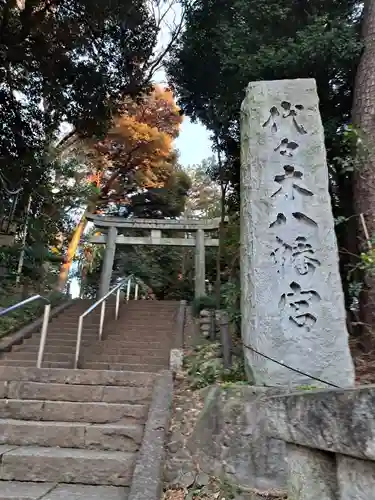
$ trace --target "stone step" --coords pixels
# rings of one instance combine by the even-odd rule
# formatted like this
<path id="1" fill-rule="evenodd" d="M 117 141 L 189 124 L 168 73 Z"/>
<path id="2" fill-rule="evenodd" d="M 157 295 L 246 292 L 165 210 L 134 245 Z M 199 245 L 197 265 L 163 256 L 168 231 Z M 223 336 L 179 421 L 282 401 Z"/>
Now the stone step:
<path id="1" fill-rule="evenodd" d="M 148 319 L 144 319 L 140 321 L 133 321 L 128 318 L 124 319 L 123 323 L 114 322 L 109 325 L 109 330 L 114 331 L 120 329 L 128 330 L 128 327 L 142 329 L 153 329 L 154 327 L 159 330 L 166 328 L 170 329 L 174 323 L 170 321 L 162 320 L 158 318 L 152 317 Z"/>
<path id="2" fill-rule="evenodd" d="M 0 481 L 0 500 L 38 500 L 46 498 L 45 496 L 55 488 L 55 483 L 34 483 L 30 482 L 10 481 Z"/>
<path id="3" fill-rule="evenodd" d="M 110 364 L 108 365 L 119 364 L 131 364 L 129 365 L 146 364 L 150 363 L 153 365 L 160 365 L 164 366 L 169 360 L 168 356 L 159 357 L 153 356 L 147 356 L 142 354 L 138 355 L 125 354 L 117 354 L 111 355 L 105 352 L 99 353 L 95 353 L 89 352 L 83 355 L 84 362 L 102 362 Z M 47 358 L 45 359 L 51 360 L 51 358 Z"/>
<path id="4" fill-rule="evenodd" d="M 27 367 L 36 367 L 37 358 L 35 355 L 35 361 L 28 360 L 6 359 L 0 359 L 0 366 Z M 47 368 L 68 369 L 73 369 L 73 363 L 71 362 L 67 363 L 63 362 L 43 362 L 43 368 Z"/>
<path id="5" fill-rule="evenodd" d="M 139 449 L 142 439 L 144 427 L 140 424 L 121 425 L 115 424 L 93 424 L 62 422 L 53 422 L 22 420 L 0 419 L 0 445 L 34 446 L 89 449 L 116 451 L 135 452 Z"/>
<path id="6" fill-rule="evenodd" d="M 82 354 L 84 359 L 88 359 L 92 357 L 98 358 L 99 356 L 105 358 L 113 356 L 125 356 L 134 359 L 138 357 L 144 359 L 150 360 L 152 363 L 152 360 L 160 361 L 164 362 L 169 359 L 169 350 L 164 350 L 160 349 L 154 352 L 152 351 L 133 350 L 129 352 L 128 350 L 122 349 L 116 349 L 116 346 L 111 346 L 107 348 L 102 350 L 101 350 L 90 347 L 84 349 Z M 139 364 L 136 361 L 135 364 Z"/>
<path id="7" fill-rule="evenodd" d="M 83 310 L 68 310 L 64 313 L 55 317 L 50 321 L 52 322 L 56 321 L 60 318 L 63 318 L 74 319 L 78 321 L 78 317 L 86 311 L 82 309 Z M 100 317 L 100 310 L 96 311 L 94 311 L 90 314 L 83 319 L 88 322 L 98 320 Z M 111 308 L 108 308 L 108 315 L 109 315 L 113 314 L 113 318 L 114 316 L 115 307 Z"/>
<path id="8" fill-rule="evenodd" d="M 76 343 L 76 337 L 72 337 L 68 336 L 67 338 L 55 337 L 49 336 L 46 342 L 46 347 L 51 345 L 56 346 L 62 345 L 63 346 L 69 346 L 75 349 Z M 22 345 L 26 346 L 30 346 L 30 345 L 39 347 L 40 341 L 40 336 L 34 336 L 25 341 Z M 92 345 L 100 341 L 97 339 L 93 340 L 90 336 L 90 339 L 83 339 L 82 345 L 88 345 L 86 344 Z"/>
<path id="9" fill-rule="evenodd" d="M 77 328 L 70 328 L 65 325 L 48 330 L 47 338 L 59 338 L 67 336 L 77 338 Z M 99 328 L 88 326 L 82 329 L 82 335 L 87 337 L 98 338 L 98 334 Z"/>
<path id="10" fill-rule="evenodd" d="M 45 349 L 45 354 L 53 354 L 55 353 L 70 354 L 75 352 L 75 346 L 71 345 L 56 345 L 46 344 Z M 13 346 L 11 352 L 24 352 L 35 353 L 36 356 L 39 349 L 39 345 L 35 343 L 35 344 L 24 344 Z"/>
<path id="11" fill-rule="evenodd" d="M 161 343 L 157 341 L 150 341 L 146 342 L 140 339 L 139 341 L 135 340 L 128 340 L 124 338 L 112 342 L 112 337 L 109 336 L 103 344 L 103 348 L 99 343 L 91 346 L 90 345 L 90 349 L 100 349 L 100 350 L 108 348 L 118 350 L 116 349 L 127 351 L 145 352 L 149 350 L 153 352 L 158 350 L 165 351 L 165 346 Z"/>
<path id="12" fill-rule="evenodd" d="M 13 419 L 40 421 L 55 421 L 74 422 L 95 423 L 99 424 L 110 423 L 132 424 L 136 423 L 144 423 L 147 413 L 147 405 L 141 404 L 124 404 L 100 402 L 73 402 L 42 400 L 0 399 L 0 418 L 7 419 Z"/>
<path id="13" fill-rule="evenodd" d="M 61 346 L 67 348 L 64 350 L 70 349 L 69 353 L 71 351 L 75 352 L 76 346 L 76 341 L 63 341 L 48 339 L 45 345 L 45 352 L 47 352 L 49 348 L 53 348 L 54 350 Z M 27 342 L 23 344 L 23 348 L 20 348 L 16 350 L 12 352 L 19 352 L 26 351 L 30 346 L 31 348 L 30 352 L 38 352 L 40 343 L 38 338 L 38 341 L 32 342 Z M 94 346 L 99 342 L 97 339 L 93 339 L 87 340 L 82 341 L 81 346 L 89 347 Z"/>
<path id="14" fill-rule="evenodd" d="M 175 316 L 174 311 L 162 308 L 156 309 L 147 309 L 139 310 L 132 308 L 128 309 L 123 309 L 120 313 L 120 319 L 130 319 L 140 321 L 143 319 L 149 319 L 153 317 L 164 320 L 173 320 Z"/>
<path id="15" fill-rule="evenodd" d="M 104 328 L 103 335 L 103 339 L 113 338 L 125 340 L 130 340 L 137 341 L 135 340 L 151 341 L 155 342 L 161 339 L 168 339 L 174 336 L 170 328 L 165 328 L 153 331 L 151 328 L 144 329 L 135 327 L 131 328 L 123 331 L 111 331 Z M 48 332 L 47 339 L 52 338 L 54 339 L 59 338 L 68 338 L 76 340 L 77 336 L 76 330 L 72 329 L 69 330 L 62 328 L 55 331 Z M 84 329 L 82 332 L 83 337 L 99 339 L 98 330 L 94 329 Z"/>
<path id="16" fill-rule="evenodd" d="M 128 500 L 129 489 L 125 487 L 101 486 L 80 485 L 68 484 L 40 483 L 13 481 L 0 481 L 0 500 Z"/>
<path id="17" fill-rule="evenodd" d="M 60 319 L 60 323 L 61 323 L 61 319 L 63 319 L 64 324 L 67 324 L 72 326 L 73 327 L 78 328 L 78 323 L 79 317 L 78 315 L 76 316 L 68 316 Z M 99 314 L 97 317 L 91 318 L 84 318 L 83 322 L 83 326 L 88 325 L 95 326 L 99 326 L 100 318 Z M 105 322 L 115 321 L 114 311 L 113 314 L 109 315 L 106 314 L 105 318 Z M 51 325 L 54 324 L 52 320 Z M 58 322 L 56 321 L 55 325 Z"/>
<path id="18" fill-rule="evenodd" d="M 71 323 L 67 321 L 61 319 L 59 324 L 50 325 L 48 329 L 48 336 L 50 333 L 69 332 L 74 333 L 76 336 L 78 328 L 78 322 Z M 99 323 L 91 324 L 87 323 L 83 325 L 82 331 L 85 332 L 90 331 L 94 332 L 98 332 L 99 328 Z"/>
<path id="19" fill-rule="evenodd" d="M 117 355 L 142 356 L 153 359 L 154 358 L 165 359 L 169 357 L 170 346 L 168 344 L 165 346 L 158 344 L 158 347 L 153 350 L 148 350 L 138 346 L 131 346 L 128 348 L 125 343 L 116 344 L 118 343 L 107 342 L 109 343 L 102 347 L 100 345 L 92 344 L 81 344 L 81 354 L 84 358 L 85 355 L 100 355 L 102 354 L 106 356 Z M 66 356 L 71 356 L 74 360 L 76 347 L 66 343 L 58 344 L 54 343 L 46 346 L 44 359 L 52 359 L 48 356 L 59 354 Z M 35 362 L 37 358 L 39 347 L 37 344 L 33 345 L 27 344 L 21 349 L 13 350 L 8 353 L 4 353 L 1 359 L 12 359 L 16 353 L 27 353 L 34 356 Z"/>
<path id="20" fill-rule="evenodd" d="M 137 372 L 144 372 L 157 373 L 163 369 L 167 369 L 168 368 L 167 364 L 164 368 L 162 365 L 140 364 L 133 364 L 135 365 L 127 364 L 121 364 L 117 363 L 109 364 L 105 362 L 95 361 L 90 362 L 82 362 L 83 369 L 98 370 L 126 371 L 125 370 Z"/>
<path id="21" fill-rule="evenodd" d="M 160 335 L 156 333 L 155 335 L 150 335 L 146 333 L 139 331 L 132 332 L 126 332 L 126 334 L 120 334 L 106 335 L 105 340 L 116 342 L 120 341 L 125 342 L 125 341 L 130 342 L 138 342 L 136 341 L 142 342 L 146 344 L 150 342 L 158 342 L 160 346 L 160 344 L 165 344 L 171 341 L 173 335 L 169 334 L 164 334 Z"/>
<path id="22" fill-rule="evenodd" d="M 151 387 L 155 379 L 155 375 L 143 372 L 135 373 L 131 371 L 124 371 L 120 372 L 107 370 L 102 372 L 82 369 L 75 370 L 55 369 L 45 369 L 17 367 L 0 367 L 0 381 L 5 382 L 15 381 L 22 382 L 35 382 L 80 385 L 126 386 L 144 386 Z"/>
<path id="23" fill-rule="evenodd" d="M 149 400 L 152 388 L 148 385 L 144 387 L 140 386 L 117 386 L 85 385 L 60 384 L 56 383 L 25 382 L 9 381 L 11 382 L 0 383 L 0 397 L 7 399 L 44 400 L 56 401 L 87 402 L 127 403 L 132 402 L 144 402 Z"/>
<path id="24" fill-rule="evenodd" d="M 108 338 L 108 341 L 104 343 L 98 343 L 97 345 L 83 346 L 91 353 L 99 354 L 101 353 L 111 355 L 121 354 L 138 355 L 142 354 L 147 357 L 157 357 L 162 358 L 166 356 L 165 349 L 155 347 L 154 349 L 143 348 L 136 344 L 129 345 L 125 342 L 120 344 L 116 343 L 114 344 L 110 343 Z M 47 343 L 45 347 L 45 354 L 62 353 L 68 354 L 75 353 L 75 343 L 70 345 L 69 343 L 59 344 L 53 343 L 49 344 Z M 39 349 L 39 345 L 35 343 L 36 344 L 21 344 L 13 347 L 11 352 L 25 352 L 34 353 L 37 355 Z M 147 343 L 144 347 L 148 347 Z"/>
<path id="25" fill-rule="evenodd" d="M 176 313 L 179 307 L 173 306 L 168 306 L 164 304 L 155 305 L 154 307 L 148 305 L 137 303 L 133 303 L 135 304 L 131 304 L 124 308 L 124 311 L 129 314 L 150 314 L 150 311 L 160 314 L 161 311 L 170 313 L 171 314 Z"/>
<path id="26" fill-rule="evenodd" d="M 50 322 L 51 324 L 57 322 L 62 319 L 66 319 L 70 321 L 75 321 L 77 325 L 78 324 L 78 320 L 80 316 L 81 313 L 75 313 L 70 312 L 65 314 L 54 317 Z M 84 318 L 84 322 L 89 323 L 91 323 L 98 322 L 100 318 L 100 313 L 96 314 L 87 316 Z M 111 319 L 112 315 L 114 319 L 114 309 L 109 312 L 108 313 L 108 318 L 106 313 L 106 315 L 107 319 Z"/>
<path id="27" fill-rule="evenodd" d="M 1 461 L 0 466 L 0 479 L 4 480 L 73 483 L 97 485 L 129 486 L 130 484 L 135 463 L 136 454 L 116 451 L 105 451 L 85 450 L 68 448 L 19 447 L 3 445 L 0 448 Z"/>
<path id="28" fill-rule="evenodd" d="M 46 340 L 46 344 L 52 341 L 56 341 L 60 340 L 64 341 L 68 340 L 75 343 L 77 339 L 77 335 L 76 331 L 64 332 L 59 331 L 57 332 L 49 332 Z M 82 331 L 82 340 L 99 341 L 97 332 L 88 332 Z M 40 334 L 36 334 L 25 341 L 27 342 L 34 341 L 33 343 L 37 342 L 39 345 L 40 341 Z"/>
<path id="29" fill-rule="evenodd" d="M 113 339 L 118 340 L 116 339 L 129 340 L 140 340 L 144 342 L 153 341 L 169 340 L 171 338 L 172 334 L 168 331 L 163 330 L 157 331 L 156 330 L 151 332 L 151 334 L 149 330 L 135 329 L 128 328 L 130 329 L 125 331 L 127 332 L 111 333 L 106 332 L 106 339 Z"/>
<path id="30" fill-rule="evenodd" d="M 74 360 L 74 356 L 70 353 L 53 353 L 49 354 L 45 353 L 43 358 L 43 362 L 55 362 L 70 363 L 72 364 Z M 36 360 L 38 354 L 34 352 L 29 352 L 26 350 L 24 351 L 11 351 L 8 355 L 7 353 L 6 359 L 29 360 Z"/>
<path id="31" fill-rule="evenodd" d="M 126 369 L 132 371 L 134 365 L 139 365 L 166 366 L 168 363 L 168 356 L 159 357 L 153 356 L 125 354 L 112 355 L 98 352 L 94 353 L 89 351 L 82 356 L 84 367 L 95 369 L 119 369 L 118 365 L 122 365 L 122 370 Z M 0 360 L 0 364 L 5 365 L 17 365 L 17 363 L 24 366 L 35 366 L 37 359 L 37 352 L 30 352 L 26 350 L 24 351 L 12 351 Z M 72 368 L 74 363 L 74 352 L 69 353 L 45 353 L 43 359 L 42 367 Z M 92 363 L 103 363 L 107 365 L 106 368 L 102 367 L 94 368 L 89 365 Z M 129 364 L 129 368 L 125 367 Z M 147 369 L 146 371 L 151 371 Z"/>

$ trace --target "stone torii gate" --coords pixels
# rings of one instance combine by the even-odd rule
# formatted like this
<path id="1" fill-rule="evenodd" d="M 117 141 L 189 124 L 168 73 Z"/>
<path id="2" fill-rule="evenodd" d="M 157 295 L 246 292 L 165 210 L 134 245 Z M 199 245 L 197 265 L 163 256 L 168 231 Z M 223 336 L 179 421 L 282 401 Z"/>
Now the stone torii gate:
<path id="1" fill-rule="evenodd" d="M 217 231 L 220 224 L 220 219 L 190 219 L 176 220 L 154 219 L 125 219 L 121 217 L 104 216 L 89 214 L 86 219 L 93 223 L 100 235 L 93 236 L 89 242 L 93 244 L 105 244 L 106 247 L 99 288 L 99 298 L 103 297 L 109 290 L 112 274 L 116 245 L 153 245 L 172 246 L 195 247 L 195 298 L 205 294 L 205 247 L 218 247 L 220 241 L 216 238 L 206 237 L 205 232 Z M 172 231 L 184 233 L 184 237 L 170 237 L 163 236 L 163 231 Z M 147 236 L 131 236 L 127 234 L 140 230 L 149 232 Z M 125 232 L 127 235 L 121 234 Z"/>

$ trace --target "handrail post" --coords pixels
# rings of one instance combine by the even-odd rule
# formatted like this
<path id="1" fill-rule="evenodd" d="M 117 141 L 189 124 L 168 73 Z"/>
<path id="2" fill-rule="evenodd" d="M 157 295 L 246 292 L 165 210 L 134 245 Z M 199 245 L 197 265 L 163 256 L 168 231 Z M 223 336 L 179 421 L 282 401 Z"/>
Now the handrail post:
<path id="1" fill-rule="evenodd" d="M 116 296 L 116 302 L 115 315 L 115 319 L 118 320 L 119 314 L 120 299 L 121 287 L 117 289 Z"/>
<path id="2" fill-rule="evenodd" d="M 135 291 L 134 300 L 138 300 L 139 286 L 137 282 L 135 285 Z"/>
<path id="3" fill-rule="evenodd" d="M 127 279 L 121 280 L 115 287 L 107 292 L 107 294 L 102 297 L 92 305 L 79 317 L 77 333 L 76 350 L 75 355 L 74 368 L 77 369 L 80 363 L 80 354 L 82 338 L 83 320 L 86 316 L 92 312 L 95 308 L 101 304 L 100 320 L 99 329 L 99 340 L 101 341 L 103 337 L 103 332 L 105 317 L 106 306 L 106 302 L 107 298 L 116 292 L 116 302 L 115 315 L 117 320 L 119 316 L 120 298 L 121 289 L 125 284 L 125 280 L 127 283 L 127 302 L 130 298 L 131 282 L 131 276 Z"/>
<path id="4" fill-rule="evenodd" d="M 50 313 L 51 304 L 46 304 L 44 309 L 44 313 L 42 326 L 40 343 L 39 348 L 37 362 L 37 368 L 41 368 L 43 359 L 46 340 Z"/>
<path id="5" fill-rule="evenodd" d="M 130 299 L 131 283 L 131 276 L 128 280 L 127 287 L 127 293 L 126 300 L 128 303 Z"/>
<path id="6" fill-rule="evenodd" d="M 100 316 L 99 336 L 99 340 L 102 340 L 103 329 L 105 316 L 106 300 L 105 300 L 102 302 Z"/>
<path id="7" fill-rule="evenodd" d="M 77 332 L 77 336 L 76 349 L 75 356 L 74 369 L 77 369 L 78 367 L 80 354 L 81 340 L 82 336 L 83 320 L 83 316 L 80 316 L 79 319 Z"/>

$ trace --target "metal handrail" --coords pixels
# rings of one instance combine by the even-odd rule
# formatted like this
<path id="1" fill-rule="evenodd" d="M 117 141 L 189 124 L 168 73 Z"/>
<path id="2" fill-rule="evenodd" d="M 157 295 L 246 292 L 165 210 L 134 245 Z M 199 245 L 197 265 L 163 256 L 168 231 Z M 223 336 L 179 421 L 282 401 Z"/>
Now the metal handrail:
<path id="1" fill-rule="evenodd" d="M 20 308 L 37 300 L 41 300 L 47 303 L 46 304 L 44 310 L 43 320 L 41 332 L 41 336 L 39 348 L 38 353 L 37 364 L 37 368 L 41 368 L 44 351 L 47 334 L 50 313 L 51 305 L 49 299 L 41 295 L 35 295 L 28 298 L 5 309 L 0 312 L 0 317 L 5 315 Z"/>
<path id="2" fill-rule="evenodd" d="M 48 299 L 40 295 L 35 295 L 33 296 L 28 298 L 9 307 L 0 311 L 0 316 L 3 316 L 28 304 L 35 301 L 40 299 L 45 301 L 45 302 L 49 303 Z"/>
<path id="3" fill-rule="evenodd" d="M 120 295 L 121 288 L 127 283 L 127 290 L 126 299 L 128 303 L 130 295 L 132 275 L 122 280 L 110 290 L 102 298 L 97 301 L 87 309 L 84 313 L 80 315 L 78 322 L 77 335 L 75 358 L 74 365 L 74 369 L 78 369 L 80 353 L 82 337 L 83 322 L 84 318 L 92 312 L 97 306 L 101 304 L 100 320 L 99 327 L 99 340 L 102 340 L 102 336 L 105 316 L 106 301 L 110 296 L 116 292 L 116 296 L 115 319 L 117 320 L 119 315 Z"/>

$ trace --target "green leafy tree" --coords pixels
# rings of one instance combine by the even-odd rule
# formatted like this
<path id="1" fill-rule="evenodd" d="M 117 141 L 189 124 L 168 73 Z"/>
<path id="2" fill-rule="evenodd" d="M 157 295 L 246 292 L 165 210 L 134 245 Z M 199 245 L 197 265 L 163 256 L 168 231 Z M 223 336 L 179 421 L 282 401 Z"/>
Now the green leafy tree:
<path id="1" fill-rule="evenodd" d="M 1 33 L 0 38 L 0 100 L 2 107 L 2 120 L 7 126 L 2 128 L 0 135 L 0 153 L 2 169 L 9 168 L 9 162 L 16 162 L 27 173 L 27 166 L 40 151 L 48 138 L 57 131 L 62 121 L 67 121 L 80 133 L 99 133 L 108 121 L 113 111 L 129 93 L 137 93 L 144 84 L 144 68 L 154 49 L 156 26 L 143 0 L 129 1 L 79 0 L 28 0 L 19 7 L 11 0 L 5 0 L 0 8 Z"/>
<path id="2" fill-rule="evenodd" d="M 192 180 L 192 185 L 189 193 L 189 197 L 186 203 L 185 213 L 185 217 L 202 218 L 220 217 L 220 190 L 216 181 L 212 179 L 211 174 L 215 168 L 216 165 L 214 156 L 202 161 L 201 164 L 190 166 L 186 169 L 186 171 Z"/>
<path id="3" fill-rule="evenodd" d="M 231 187 L 227 197 L 227 205 L 233 213 L 239 212 L 239 194 L 240 182 L 239 111 L 248 83 L 252 81 L 312 77 L 316 79 L 320 101 L 320 109 L 324 125 L 335 216 L 352 222 L 353 208 L 353 173 L 350 168 L 343 167 L 352 156 L 353 151 L 345 130 L 351 119 L 352 95 L 356 71 L 362 49 L 360 38 L 361 2 L 354 0 L 301 1 L 279 0 L 197 0 L 188 12 L 186 27 L 179 44 L 168 63 L 167 70 L 172 85 L 180 98 L 179 103 L 186 114 L 194 120 L 200 120 L 212 132 L 216 148 L 222 155 L 224 168 Z M 341 267 L 345 287 L 347 308 L 352 304 L 346 277 L 348 272 L 353 266 L 351 255 L 356 244 L 354 231 L 349 231 L 347 225 L 343 224 L 338 227 L 337 233 L 341 250 Z"/>
<path id="4" fill-rule="evenodd" d="M 339 2 L 335 0 L 312 2 L 291 2 L 287 0 L 246 0 L 198 0 L 189 11 L 186 22 L 186 29 L 167 67 L 171 81 L 176 89 L 184 112 L 193 118 L 201 120 L 218 138 L 218 146 L 231 156 L 231 150 L 236 147 L 238 156 L 239 122 L 239 111 L 247 84 L 251 81 L 290 78 L 313 77 L 317 80 L 322 114 L 327 135 L 327 144 L 331 160 L 339 150 L 340 137 L 337 133 L 343 125 L 349 121 L 352 99 L 352 90 L 356 68 L 362 47 L 358 37 L 359 26 L 355 14 L 359 2 L 352 0 Z"/>

